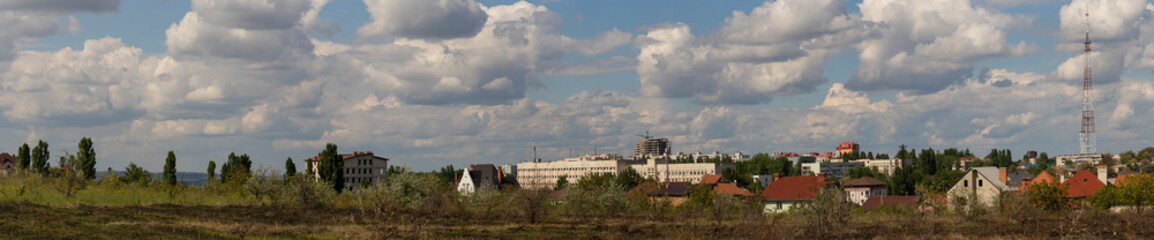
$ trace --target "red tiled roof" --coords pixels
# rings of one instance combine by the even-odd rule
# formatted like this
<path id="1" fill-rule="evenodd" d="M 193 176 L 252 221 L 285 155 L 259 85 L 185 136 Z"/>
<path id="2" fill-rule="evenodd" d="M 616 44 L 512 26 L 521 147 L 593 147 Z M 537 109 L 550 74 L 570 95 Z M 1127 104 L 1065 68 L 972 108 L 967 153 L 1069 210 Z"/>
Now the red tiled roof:
<path id="1" fill-rule="evenodd" d="M 755 196 L 754 194 L 744 189 L 737 186 L 733 183 L 719 183 L 713 188 L 716 193 L 734 196 L 751 197 Z"/>
<path id="2" fill-rule="evenodd" d="M 795 176 L 793 177 L 783 177 L 769 184 L 763 191 L 761 198 L 765 200 L 776 201 L 799 200 L 814 200 L 819 190 L 825 187 L 827 183 L 823 177 L 813 176 Z"/>
<path id="3" fill-rule="evenodd" d="M 1077 198 L 1089 196 L 1104 187 L 1104 183 L 1098 180 L 1097 176 L 1089 170 L 1082 170 L 1073 175 L 1071 178 L 1062 183 L 1061 187 L 1067 187 L 1067 197 Z"/>
<path id="4" fill-rule="evenodd" d="M 721 181 L 722 177 L 722 175 L 718 174 L 706 174 L 708 175 L 703 175 L 700 184 L 713 185 L 717 184 Z"/>
<path id="5" fill-rule="evenodd" d="M 917 205 L 917 196 L 871 196 L 862 204 L 862 208 L 869 210 L 873 210 L 885 205 L 893 205 L 898 207 L 902 207 L 910 209 L 914 209 Z"/>
<path id="6" fill-rule="evenodd" d="M 883 186 L 886 184 L 881 181 L 871 177 L 863 177 L 849 180 L 844 183 L 843 186 L 848 187 L 864 187 L 879 186 Z"/>

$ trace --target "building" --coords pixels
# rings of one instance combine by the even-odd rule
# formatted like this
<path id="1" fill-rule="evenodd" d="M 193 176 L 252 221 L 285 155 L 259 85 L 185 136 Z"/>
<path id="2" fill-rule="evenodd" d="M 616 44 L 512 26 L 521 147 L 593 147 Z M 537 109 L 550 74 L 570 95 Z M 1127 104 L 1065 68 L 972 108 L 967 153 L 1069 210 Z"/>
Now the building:
<path id="1" fill-rule="evenodd" d="M 947 193 L 951 202 L 957 199 L 967 199 L 967 203 L 983 204 L 987 206 L 994 206 L 998 201 L 1002 192 L 1014 191 L 1018 190 L 1016 186 L 1010 186 L 1000 180 L 1000 176 L 1004 176 L 1005 169 L 1000 169 L 996 167 L 977 167 L 971 169 L 949 189 Z"/>
<path id="2" fill-rule="evenodd" d="M 752 178 L 754 182 L 756 182 L 763 188 L 774 181 L 776 177 L 777 176 L 771 175 L 751 175 Z"/>
<path id="3" fill-rule="evenodd" d="M 764 213 L 780 213 L 785 212 L 801 204 L 808 204 L 815 200 L 817 195 L 820 191 L 828 186 L 824 175 L 819 174 L 818 176 L 800 176 L 784 177 L 777 180 L 767 186 L 760 195 L 761 199 L 765 202 Z"/>
<path id="4" fill-rule="evenodd" d="M 829 177 L 840 178 L 845 176 L 849 171 L 851 169 L 858 166 L 864 166 L 865 162 L 855 161 L 850 162 L 826 162 L 804 163 L 801 164 L 801 168 L 802 174 L 823 174 Z"/>
<path id="5" fill-rule="evenodd" d="M 887 193 L 887 189 L 884 182 L 871 177 L 864 177 L 846 181 L 843 185 L 847 200 L 861 207 L 868 198 L 876 196 L 885 196 Z"/>
<path id="6" fill-rule="evenodd" d="M 838 155 L 843 155 L 855 152 L 859 152 L 860 150 L 860 146 L 858 143 L 850 142 L 847 141 L 842 143 L 837 146 L 836 151 L 840 154 Z"/>
<path id="7" fill-rule="evenodd" d="M 1056 165 L 1077 165 L 1083 162 L 1087 162 L 1090 164 L 1098 164 L 1102 160 L 1102 156 L 1099 154 L 1081 154 L 1077 155 L 1064 155 L 1055 157 Z M 1066 164 L 1071 163 L 1073 164 Z"/>
<path id="8" fill-rule="evenodd" d="M 686 201 L 688 197 L 690 184 L 682 182 L 676 182 L 662 183 L 649 181 L 641 183 L 632 189 L 630 190 L 630 194 L 644 196 L 653 202 L 660 201 L 668 201 L 673 206 L 677 206 Z"/>
<path id="9" fill-rule="evenodd" d="M 1021 183 L 1018 184 L 1019 192 L 1023 194 L 1028 193 L 1030 187 L 1034 185 L 1043 184 L 1057 184 L 1061 182 L 1058 179 L 1048 172 L 1047 171 L 1043 171 L 1036 176 L 1024 179 Z"/>
<path id="10" fill-rule="evenodd" d="M 345 185 L 347 189 L 354 189 L 364 184 L 374 186 L 385 182 L 388 167 L 387 163 L 389 159 L 374 155 L 372 151 L 367 151 L 361 152 L 357 151 L 350 154 L 341 154 L 343 161 L 344 175 Z M 318 167 L 321 154 L 319 153 L 315 156 L 304 161 L 311 162 L 315 179 L 320 179 Z"/>
<path id="11" fill-rule="evenodd" d="M 0 174 L 5 175 L 9 174 L 15 171 L 17 164 L 16 159 L 8 153 L 0 153 Z"/>
<path id="12" fill-rule="evenodd" d="M 894 171 L 898 168 L 912 165 L 912 159 L 899 159 L 896 158 L 892 159 L 861 159 L 857 161 L 864 162 L 864 166 L 868 168 L 872 168 L 876 167 L 879 171 L 888 175 L 892 175 Z"/>
<path id="13" fill-rule="evenodd" d="M 886 206 L 910 210 L 914 210 L 918 207 L 917 196 L 870 196 L 865 202 L 861 204 L 861 208 L 868 210 L 875 210 Z"/>
<path id="14" fill-rule="evenodd" d="M 481 188 L 486 188 L 499 189 L 507 185 L 516 185 L 515 179 L 505 177 L 502 167 L 495 167 L 491 164 L 482 164 L 478 165 L 470 165 L 469 169 L 461 174 L 456 181 L 457 191 L 463 194 L 470 194 Z"/>
<path id="15" fill-rule="evenodd" d="M 671 155 L 671 146 L 670 141 L 666 138 L 652 138 L 649 136 L 645 136 L 645 138 L 636 142 L 635 141 L 634 158 L 641 158 L 647 156 L 654 157 Z"/>
<path id="16" fill-rule="evenodd" d="M 655 179 L 660 182 L 684 182 L 697 183 L 701 180 L 703 176 L 713 174 L 721 174 L 725 169 L 736 168 L 736 163 L 669 163 L 669 160 L 663 159 L 654 159 L 650 158 L 643 163 L 640 162 L 629 165 L 643 177 Z"/>
<path id="17" fill-rule="evenodd" d="M 1084 199 L 1095 193 L 1105 186 L 1104 182 L 1100 180 L 1099 176 L 1088 170 L 1083 170 L 1076 173 L 1068 179 L 1063 182 L 1059 187 L 1067 189 L 1067 198 Z M 1104 171 L 1104 165 L 1099 169 L 1103 169 L 1100 175 L 1106 175 Z"/>
<path id="18" fill-rule="evenodd" d="M 522 187 L 529 188 L 552 188 L 561 177 L 565 177 L 570 182 L 574 182 L 584 175 L 592 173 L 608 173 L 615 174 L 620 170 L 630 166 L 631 163 L 640 162 L 640 161 L 625 160 L 621 155 L 609 154 L 604 154 L 594 155 L 590 154 L 556 161 L 538 161 L 524 162 L 516 164 L 518 171 L 518 180 Z"/>

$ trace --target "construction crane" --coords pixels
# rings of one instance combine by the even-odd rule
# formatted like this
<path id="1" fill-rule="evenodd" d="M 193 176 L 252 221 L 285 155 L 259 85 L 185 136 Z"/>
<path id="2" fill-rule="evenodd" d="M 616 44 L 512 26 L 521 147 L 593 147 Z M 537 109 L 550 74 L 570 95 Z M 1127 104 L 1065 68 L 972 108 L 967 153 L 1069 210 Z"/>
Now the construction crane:
<path id="1" fill-rule="evenodd" d="M 636 136 L 643 137 L 645 139 L 650 139 L 654 136 L 649 135 L 648 131 L 646 131 L 644 135 L 639 134 L 635 134 Z"/>

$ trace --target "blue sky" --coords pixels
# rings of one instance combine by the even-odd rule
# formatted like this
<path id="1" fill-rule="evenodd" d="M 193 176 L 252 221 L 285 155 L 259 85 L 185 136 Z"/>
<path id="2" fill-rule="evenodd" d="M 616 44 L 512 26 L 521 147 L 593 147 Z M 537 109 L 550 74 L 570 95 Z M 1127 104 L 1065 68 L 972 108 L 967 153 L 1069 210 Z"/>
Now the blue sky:
<path id="1" fill-rule="evenodd" d="M 1118 152 L 1150 146 L 1148 114 L 1154 107 L 1154 6 L 1143 0 L 1074 2 L 1046 0 L 704 1 L 579 1 L 389 0 L 364 2 L 351 0 L 135 1 L 101 0 L 78 5 L 79 0 L 54 0 L 50 3 L 23 0 L 0 4 L 0 22 L 15 29 L 0 35 L 0 86 L 2 91 L 0 132 L 15 137 L 0 141 L 8 149 L 44 138 L 61 155 L 83 136 L 94 137 L 98 152 L 98 168 L 124 168 L 130 161 L 157 170 L 167 150 L 177 151 L 181 170 L 199 171 L 211 160 L 221 161 L 229 152 L 250 153 L 258 165 L 278 170 L 286 157 L 302 159 L 318 152 L 327 141 L 339 144 L 342 151 L 372 151 L 419 170 L 477 163 L 512 163 L 530 158 L 532 145 L 548 160 L 597 150 L 627 155 L 638 132 L 673 138 L 675 152 L 826 152 L 842 141 L 859 141 L 866 150 L 892 153 L 901 143 L 916 148 L 960 147 L 983 153 L 991 147 L 1069 154 L 1077 150 L 1083 6 L 1090 6 L 1095 37 L 1095 102 L 1100 152 Z"/>

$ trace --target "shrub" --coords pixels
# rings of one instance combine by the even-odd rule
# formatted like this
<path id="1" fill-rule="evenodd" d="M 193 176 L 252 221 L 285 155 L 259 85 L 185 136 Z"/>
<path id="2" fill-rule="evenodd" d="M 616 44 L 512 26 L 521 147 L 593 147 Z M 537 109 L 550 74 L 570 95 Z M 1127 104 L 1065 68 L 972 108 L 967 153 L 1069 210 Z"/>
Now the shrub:
<path id="1" fill-rule="evenodd" d="M 281 199 L 282 194 L 280 192 L 284 190 L 285 187 L 279 179 L 279 172 L 273 171 L 270 174 L 270 171 L 262 168 L 255 171 L 253 176 L 248 178 L 248 181 L 243 186 L 247 193 L 251 194 L 255 199 L 258 202 L 264 205 L 266 198 L 274 204 L 279 204 Z"/>

